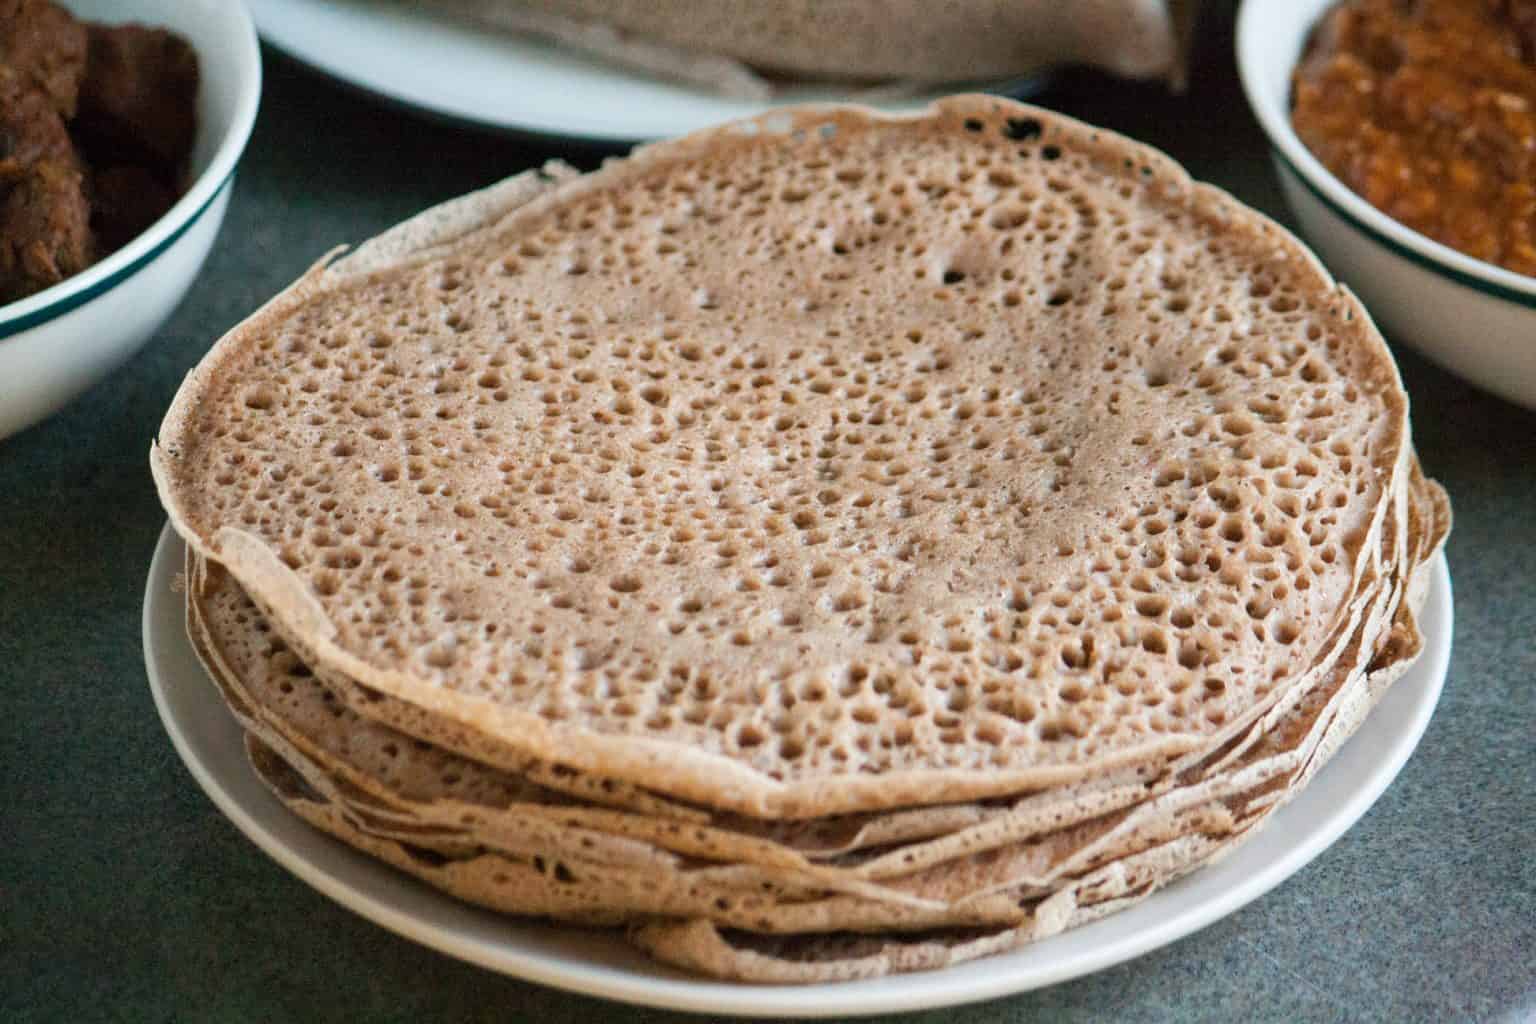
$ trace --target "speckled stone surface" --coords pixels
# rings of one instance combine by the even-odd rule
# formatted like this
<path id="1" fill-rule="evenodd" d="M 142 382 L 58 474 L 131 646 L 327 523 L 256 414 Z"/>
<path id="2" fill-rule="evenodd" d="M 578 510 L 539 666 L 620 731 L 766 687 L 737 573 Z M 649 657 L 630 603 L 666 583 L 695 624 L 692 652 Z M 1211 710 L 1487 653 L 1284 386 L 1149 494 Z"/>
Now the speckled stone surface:
<path id="1" fill-rule="evenodd" d="M 203 275 L 170 323 L 135 361 L 53 420 L 0 444 L 0 1021 L 394 1020 L 587 1022 L 694 1020 L 568 995 L 485 972 L 408 943 L 331 903 L 272 862 L 221 816 L 182 767 L 157 718 L 145 680 L 139 631 L 143 580 L 162 521 L 145 462 L 149 441 L 178 382 L 214 339 L 338 241 L 363 239 L 425 206 L 560 154 L 589 166 L 596 156 L 425 121 L 374 103 L 268 52 L 266 98 L 221 238 Z M 1448 551 L 1457 601 L 1455 647 L 1445 696 L 1415 756 L 1376 807 L 1333 848 L 1268 896 L 1184 941 L 1109 971 L 1031 994 L 906 1019 L 940 1022 L 1235 1020 L 1536 1020 L 1536 414 L 1484 396 L 1405 351 L 1401 355 L 1424 465 L 1451 490 L 1457 523 Z M 1255 206 L 1286 219 L 1258 129 L 1247 113 L 1230 61 L 1230 14 L 1220 11 L 1202 29 L 1196 78 L 1186 97 L 1082 74 L 1063 76 L 1040 101 L 1150 141 Z"/>

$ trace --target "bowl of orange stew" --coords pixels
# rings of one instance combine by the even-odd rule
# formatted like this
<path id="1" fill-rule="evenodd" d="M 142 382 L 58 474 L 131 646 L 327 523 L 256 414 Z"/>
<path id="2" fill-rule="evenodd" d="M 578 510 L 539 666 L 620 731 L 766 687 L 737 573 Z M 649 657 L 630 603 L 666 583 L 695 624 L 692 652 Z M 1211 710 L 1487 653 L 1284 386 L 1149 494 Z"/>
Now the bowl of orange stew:
<path id="1" fill-rule="evenodd" d="M 1536 409 L 1536 0 L 1244 0 L 1238 19 L 1237 60 L 1247 97 L 1270 140 L 1282 188 L 1303 232 L 1335 275 L 1362 298 L 1390 341 L 1412 346 L 1454 372 L 1505 399 Z"/>

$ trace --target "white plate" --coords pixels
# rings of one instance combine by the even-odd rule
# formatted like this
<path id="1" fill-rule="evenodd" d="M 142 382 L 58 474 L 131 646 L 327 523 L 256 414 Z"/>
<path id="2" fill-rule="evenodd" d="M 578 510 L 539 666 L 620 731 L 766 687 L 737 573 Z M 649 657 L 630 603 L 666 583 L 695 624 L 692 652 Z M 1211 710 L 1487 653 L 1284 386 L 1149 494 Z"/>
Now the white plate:
<path id="1" fill-rule="evenodd" d="M 768 104 L 724 97 L 617 68 L 546 43 L 492 33 L 430 12 L 375 0 L 246 0 L 262 37 L 288 54 L 336 78 L 399 103 L 437 115 L 482 126 L 551 135 L 597 143 L 625 143 L 673 136 L 764 111 Z M 850 94 L 831 85 L 788 87 L 778 103 L 844 101 Z M 996 87 L 1016 97 L 1034 90 L 1035 78 Z M 929 97 L 915 97 L 896 104 L 876 104 L 891 109 L 922 107 Z"/>
<path id="2" fill-rule="evenodd" d="M 147 583 L 143 627 L 148 677 L 165 727 L 190 771 L 221 810 L 252 840 L 285 867 L 326 895 L 396 933 L 456 957 L 517 977 L 573 991 L 656 1007 L 726 1014 L 790 1017 L 842 1017 L 950 1006 L 1038 988 L 1108 967 L 1181 938 L 1265 894 L 1327 848 L 1376 801 L 1411 754 L 1431 716 L 1445 679 L 1451 644 L 1452 596 L 1444 558 L 1437 558 L 1423 620 L 1427 648 L 1417 665 L 1398 681 L 1352 739 L 1268 827 L 1217 865 L 1198 871 L 1126 911 L 1017 951 L 946 969 L 875 980 L 799 987 L 744 985 L 701 980 L 658 965 L 606 932 L 522 922 L 462 904 L 310 828 L 274 798 L 252 772 L 243 753 L 241 733 L 196 659 L 183 630 L 183 599 L 171 586 L 183 560 L 184 545 L 167 526 L 156 551 Z"/>

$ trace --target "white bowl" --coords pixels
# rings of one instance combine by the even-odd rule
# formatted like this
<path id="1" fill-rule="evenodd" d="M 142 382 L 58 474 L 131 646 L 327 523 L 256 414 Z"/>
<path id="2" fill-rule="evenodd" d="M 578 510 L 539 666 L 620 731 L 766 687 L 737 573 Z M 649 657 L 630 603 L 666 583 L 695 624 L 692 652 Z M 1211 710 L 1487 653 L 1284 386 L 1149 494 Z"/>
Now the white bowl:
<path id="1" fill-rule="evenodd" d="M 201 78 L 189 189 L 165 215 L 128 245 L 83 272 L 18 302 L 0 305 L 0 439 L 42 419 L 109 374 L 138 350 L 169 316 L 200 269 L 223 220 L 235 168 L 253 127 L 261 88 L 260 54 L 251 21 L 240 0 L 62 0 L 62 5 L 83 19 L 107 22 L 140 22 L 172 29 L 187 39 L 198 55 Z"/>
<path id="2" fill-rule="evenodd" d="M 1536 280 L 1466 255 L 1402 225 L 1366 202 L 1340 181 L 1304 146 L 1290 125 L 1291 75 L 1311 28 L 1335 0 L 1243 0 L 1237 23 L 1237 63 L 1247 98 L 1269 138 L 1283 191 L 1306 236 L 1335 276 L 1358 294 L 1390 340 L 1405 342 L 1462 377 L 1508 400 L 1536 409 Z"/>

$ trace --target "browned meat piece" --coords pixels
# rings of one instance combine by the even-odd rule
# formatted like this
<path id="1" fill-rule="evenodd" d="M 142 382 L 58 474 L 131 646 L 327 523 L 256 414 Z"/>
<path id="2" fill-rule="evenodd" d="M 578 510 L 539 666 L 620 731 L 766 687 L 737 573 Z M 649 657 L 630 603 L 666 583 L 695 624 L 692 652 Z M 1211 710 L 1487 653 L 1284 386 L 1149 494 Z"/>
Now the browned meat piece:
<path id="1" fill-rule="evenodd" d="M 104 164 L 149 162 L 166 181 L 174 181 L 190 153 L 196 125 L 195 107 L 199 78 L 196 55 L 185 41 L 167 31 L 138 25 L 109 26 L 89 25 L 89 54 L 81 92 L 77 130 L 91 141 L 91 158 Z M 103 149 L 111 150 L 117 159 L 103 159 Z"/>
<path id="2" fill-rule="evenodd" d="M 13 301 L 53 284 L 89 265 L 93 252 L 83 168 L 60 117 L 41 86 L 0 64 L 0 301 Z"/>
<path id="3" fill-rule="evenodd" d="M 104 253 L 115 251 L 136 237 L 163 215 L 175 201 L 177 195 L 147 168 L 134 165 L 120 165 L 97 170 L 92 179 L 92 225 L 95 230 L 99 249 Z"/>
<path id="4" fill-rule="evenodd" d="M 0 0 L 0 61 L 37 85 L 46 95 L 54 110 L 67 120 L 74 117 L 87 54 L 86 27 L 50 0 Z"/>
<path id="5" fill-rule="evenodd" d="M 41 89 L 23 76 L 0 63 L 0 190 L 20 178 L 34 163 L 45 159 L 68 161 L 73 159 L 74 149 L 62 119 Z"/>
<path id="6" fill-rule="evenodd" d="M 49 0 L 0 0 L 0 303 L 22 298 L 86 269 L 97 256 L 122 247 L 171 207 L 193 140 L 198 76 L 195 54 L 185 42 L 165 31 L 141 26 L 110 27 L 81 24 Z"/>
<path id="7" fill-rule="evenodd" d="M 93 246 L 89 223 L 90 211 L 83 189 L 83 175 L 77 163 L 51 160 L 38 161 L 21 180 L 12 186 L 0 207 L 0 301 L 13 301 L 50 286 L 86 268 L 92 262 Z"/>

